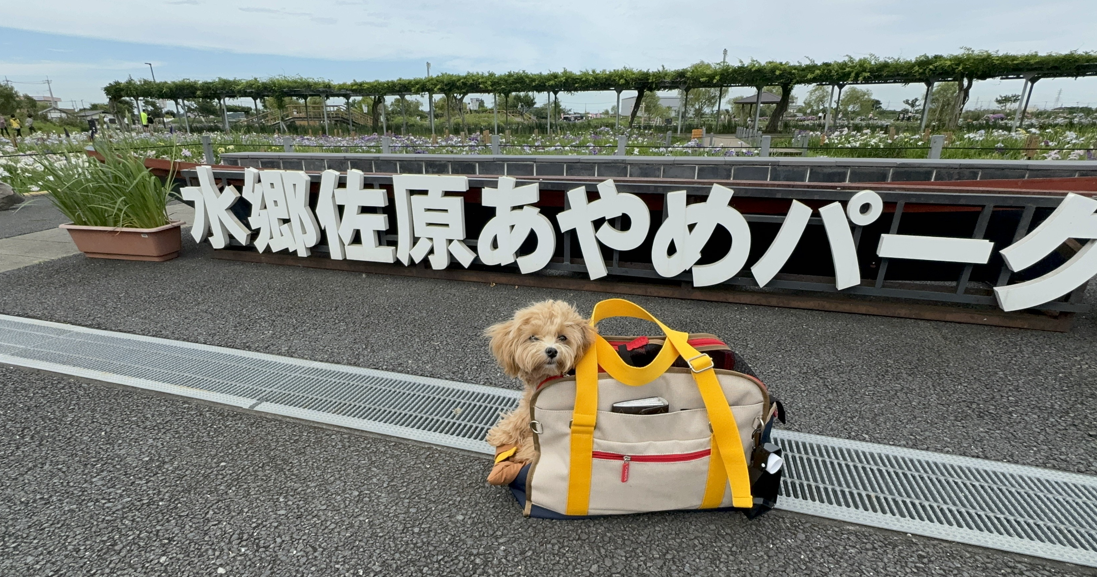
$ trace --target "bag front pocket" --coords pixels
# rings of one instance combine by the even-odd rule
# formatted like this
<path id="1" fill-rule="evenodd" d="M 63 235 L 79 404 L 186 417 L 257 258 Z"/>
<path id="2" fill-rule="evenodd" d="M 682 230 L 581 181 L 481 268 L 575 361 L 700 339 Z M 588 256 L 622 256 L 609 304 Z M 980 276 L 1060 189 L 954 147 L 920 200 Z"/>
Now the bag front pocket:
<path id="1" fill-rule="evenodd" d="M 628 483 L 631 463 L 676 463 L 692 461 L 705 458 L 711 456 L 711 449 L 706 449 L 689 453 L 652 455 L 628 455 L 599 451 L 593 451 L 592 458 L 610 461 L 618 461 L 622 462 L 621 473 L 621 483 Z"/>
<path id="2" fill-rule="evenodd" d="M 702 502 L 711 454 L 711 438 L 682 441 L 628 443 L 613 442 L 595 439 L 594 443 L 589 514 L 621 514 L 652 511 L 698 508 Z"/>

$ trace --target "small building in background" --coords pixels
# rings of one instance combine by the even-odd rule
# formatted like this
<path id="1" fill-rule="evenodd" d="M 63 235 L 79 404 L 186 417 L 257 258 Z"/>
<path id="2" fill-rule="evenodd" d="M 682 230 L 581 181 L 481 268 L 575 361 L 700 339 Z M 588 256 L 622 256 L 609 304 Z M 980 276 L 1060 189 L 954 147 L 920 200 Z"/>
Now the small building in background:
<path id="1" fill-rule="evenodd" d="M 472 97 L 468 99 L 468 104 L 467 109 L 470 111 L 478 111 L 483 107 L 484 103 L 483 99 L 476 97 Z"/>
<path id="2" fill-rule="evenodd" d="M 56 122 L 68 118 L 73 117 L 76 113 L 76 111 L 72 109 L 59 108 L 55 106 L 51 106 L 43 110 L 38 113 L 43 116 L 48 120 L 52 122 Z"/>

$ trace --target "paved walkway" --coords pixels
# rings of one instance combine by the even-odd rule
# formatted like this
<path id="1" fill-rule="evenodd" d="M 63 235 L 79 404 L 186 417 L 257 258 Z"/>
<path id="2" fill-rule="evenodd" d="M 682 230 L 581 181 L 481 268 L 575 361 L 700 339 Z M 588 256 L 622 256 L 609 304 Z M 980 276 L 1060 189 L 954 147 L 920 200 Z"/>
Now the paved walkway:
<path id="1" fill-rule="evenodd" d="M 55 227 L 56 216 L 49 214 L 39 206 L 30 206 L 4 215 L 4 220 L 12 221 L 12 227 L 17 223 L 22 226 L 36 225 L 50 227 L 43 230 L 0 239 L 0 273 L 79 253 L 66 230 Z M 193 209 L 187 205 L 177 202 L 169 205 L 168 210 L 169 217 L 173 220 L 182 220 L 189 225 L 193 222 Z M 44 199 L 38 198 L 35 204 L 49 202 Z M 57 212 L 50 205 L 49 210 Z"/>

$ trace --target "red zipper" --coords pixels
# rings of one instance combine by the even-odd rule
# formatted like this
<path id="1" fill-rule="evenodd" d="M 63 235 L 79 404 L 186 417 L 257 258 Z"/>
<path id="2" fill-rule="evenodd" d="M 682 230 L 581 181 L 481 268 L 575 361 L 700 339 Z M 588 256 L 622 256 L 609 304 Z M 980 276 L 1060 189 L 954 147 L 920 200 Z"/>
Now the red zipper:
<path id="1" fill-rule="evenodd" d="M 629 455 L 600 451 L 592 451 L 592 457 L 596 459 L 607 460 L 618 460 L 623 462 L 622 467 L 621 482 L 624 483 L 628 481 L 629 476 L 630 462 L 655 462 L 659 463 L 682 462 L 695 460 L 710 456 L 712 449 L 706 449 L 689 453 L 675 454 L 649 455 Z"/>

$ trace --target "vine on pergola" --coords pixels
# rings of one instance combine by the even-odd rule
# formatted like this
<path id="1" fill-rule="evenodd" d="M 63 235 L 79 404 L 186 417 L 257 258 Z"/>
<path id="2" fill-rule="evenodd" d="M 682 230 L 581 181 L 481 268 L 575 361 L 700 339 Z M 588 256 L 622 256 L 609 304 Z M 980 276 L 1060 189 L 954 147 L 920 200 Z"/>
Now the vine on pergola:
<path id="1" fill-rule="evenodd" d="M 633 90 L 638 93 L 628 122 L 631 127 L 645 92 L 655 90 L 681 90 L 686 93 L 695 88 L 778 86 L 782 88 L 782 101 L 777 110 L 786 110 L 792 86 L 808 84 L 841 85 L 864 84 L 926 84 L 948 81 L 957 82 L 960 89 L 954 114 L 957 118 L 966 101 L 973 81 L 994 78 L 1030 78 L 1073 77 L 1097 75 L 1097 52 L 1005 54 L 967 49 L 954 55 L 923 55 L 912 59 L 864 57 L 817 63 L 762 62 L 751 60 L 737 64 L 699 64 L 680 69 L 637 70 L 633 69 L 570 71 L 535 73 L 520 71 L 499 74 L 491 73 L 443 74 L 422 78 L 335 83 L 325 80 L 300 77 L 277 77 L 245 80 L 220 78 L 208 81 L 184 80 L 154 82 L 144 79 L 111 82 L 103 90 L 109 98 L 152 98 L 177 102 L 196 99 L 213 99 L 223 104 L 225 98 L 275 98 L 278 102 L 290 96 L 351 97 L 369 97 L 377 101 L 389 96 L 430 93 L 444 95 L 446 99 L 460 99 L 469 94 L 492 94 L 505 96 L 523 92 L 565 93 Z"/>

